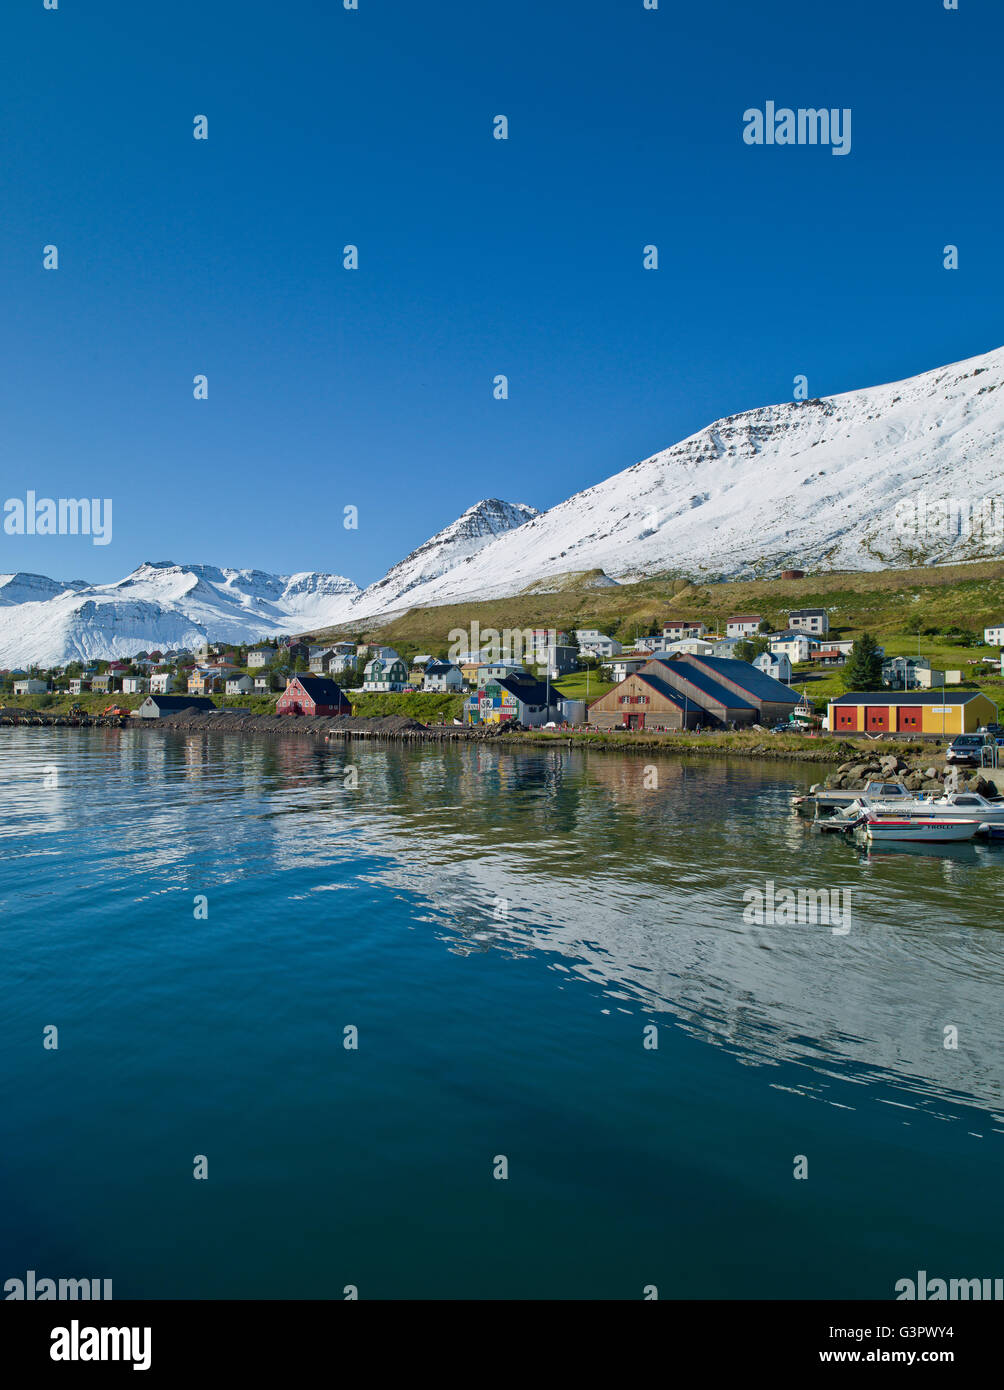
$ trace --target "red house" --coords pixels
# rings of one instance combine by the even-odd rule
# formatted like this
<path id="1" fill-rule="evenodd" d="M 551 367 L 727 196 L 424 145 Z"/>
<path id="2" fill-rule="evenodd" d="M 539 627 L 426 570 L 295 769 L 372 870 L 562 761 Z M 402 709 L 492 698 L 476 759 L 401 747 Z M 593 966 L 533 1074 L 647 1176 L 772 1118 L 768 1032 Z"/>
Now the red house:
<path id="1" fill-rule="evenodd" d="M 351 705 L 338 685 L 331 679 L 304 675 L 291 678 L 277 702 L 276 711 L 278 715 L 332 716 L 352 714 Z"/>

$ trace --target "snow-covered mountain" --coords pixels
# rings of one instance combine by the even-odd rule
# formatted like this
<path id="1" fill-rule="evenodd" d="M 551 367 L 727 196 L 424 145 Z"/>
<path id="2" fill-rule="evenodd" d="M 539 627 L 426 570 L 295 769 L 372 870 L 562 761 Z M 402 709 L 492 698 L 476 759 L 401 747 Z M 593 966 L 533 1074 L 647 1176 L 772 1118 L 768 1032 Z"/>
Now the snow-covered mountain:
<path id="1" fill-rule="evenodd" d="M 142 649 L 190 647 L 204 640 L 238 642 L 340 622 L 360 590 L 352 581 L 339 576 L 309 573 L 278 577 L 259 571 L 147 562 L 119 582 L 93 586 L 79 580 L 65 586 L 39 576 L 15 575 L 6 585 L 0 575 L 0 666 L 51 665 L 74 659 L 127 657 Z"/>
<path id="2" fill-rule="evenodd" d="M 741 577 L 786 566 L 873 569 L 891 565 L 1001 557 L 1003 535 L 958 536 L 935 522 L 911 530 L 909 510 L 897 512 L 897 503 L 919 499 L 965 499 L 978 509 L 984 498 L 1004 495 L 1004 348 L 900 382 L 810 401 L 767 406 L 716 421 L 693 436 L 581 492 L 486 545 L 466 563 L 412 586 L 407 593 L 408 606 L 444 604 L 469 597 L 499 597 L 563 574 L 599 569 L 621 581 L 669 570 L 705 577 Z M 379 584 L 364 591 L 356 606 L 366 610 L 381 591 Z"/>
<path id="3" fill-rule="evenodd" d="M 491 541 L 500 536 L 509 534 L 540 514 L 535 508 L 523 503 L 510 503 L 495 499 L 485 499 L 471 507 L 456 520 L 391 568 L 383 578 L 371 585 L 358 596 L 353 608 L 361 615 L 372 612 L 382 612 L 412 603 L 411 593 L 453 572 L 461 576 Z M 456 581 L 463 587 L 463 577 Z"/>
<path id="4" fill-rule="evenodd" d="M 274 634 L 329 627 L 364 615 L 357 602 L 363 594 L 355 583 L 341 576 L 306 572 L 282 577 L 256 570 L 163 562 L 144 564 L 122 580 L 98 586 L 80 580 L 63 583 L 40 576 L 21 574 L 0 576 L 0 667 L 61 664 L 73 659 L 104 659 L 130 656 L 143 649 L 191 647 L 203 641 L 247 642 Z M 366 611 L 394 606 L 411 588 L 470 560 L 482 546 L 537 514 L 532 507 L 490 499 L 478 503 L 399 564 L 374 589 L 378 594 Z"/>
<path id="5" fill-rule="evenodd" d="M 863 569 L 997 557 L 1004 554 L 1004 359 L 1003 348 L 899 382 L 816 400 L 763 407 L 727 418 L 539 514 L 532 506 L 487 499 L 476 504 L 364 590 L 340 576 L 309 573 L 286 576 L 200 565 L 146 564 L 116 584 L 96 585 L 26 574 L 0 575 L 0 666 L 131 655 L 142 647 L 189 646 L 203 639 L 237 641 L 370 619 L 405 608 L 556 587 L 562 576 L 592 571 L 590 582 L 628 581 L 667 570 L 707 578 L 747 576 L 784 567 Z M 990 530 L 972 534 L 931 507 L 942 499 L 958 499 L 979 512 L 986 498 L 995 503 Z M 926 521 L 911 510 L 924 497 L 928 505 Z"/>

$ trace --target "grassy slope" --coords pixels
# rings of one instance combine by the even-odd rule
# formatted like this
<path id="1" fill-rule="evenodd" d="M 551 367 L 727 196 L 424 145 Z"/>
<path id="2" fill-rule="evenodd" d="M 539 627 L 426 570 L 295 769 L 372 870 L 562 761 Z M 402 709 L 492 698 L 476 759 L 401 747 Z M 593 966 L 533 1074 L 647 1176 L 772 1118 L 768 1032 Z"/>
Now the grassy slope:
<path id="1" fill-rule="evenodd" d="M 568 581 L 551 594 L 525 592 L 510 598 L 411 610 L 382 627 L 373 627 L 358 635 L 394 646 L 405 657 L 420 651 L 446 656 L 451 629 L 467 629 L 475 619 L 481 628 L 596 627 L 628 644 L 639 633 L 656 630 L 671 616 L 694 617 L 723 632 L 726 618 L 736 612 L 757 611 L 778 629 L 784 628 L 788 608 L 821 606 L 829 611 L 832 636 L 851 639 L 867 629 L 885 646 L 888 655 L 918 655 L 918 639 L 901 631 L 907 618 L 919 618 L 922 626 L 943 629 L 956 625 L 982 632 L 983 626 L 1004 621 L 1004 562 L 995 561 L 964 565 L 873 572 L 811 575 L 802 580 L 763 580 L 716 584 L 694 584 L 675 576 L 599 589 Z M 961 669 L 965 686 L 984 689 L 997 701 L 1004 693 L 1000 674 L 988 675 L 968 662 L 997 649 L 962 647 L 943 637 L 921 637 L 919 651 L 938 669 Z M 840 667 L 817 671 L 808 666 L 796 668 L 795 682 L 819 702 L 844 691 Z M 583 673 L 558 682 L 560 691 L 577 699 L 586 696 Z M 590 699 L 610 688 L 590 678 Z"/>
<path id="2" fill-rule="evenodd" d="M 567 585 L 554 594 L 522 593 L 509 598 L 412 609 L 385 625 L 366 628 L 360 635 L 395 647 L 403 655 L 423 651 L 445 656 L 451 629 L 467 629 L 474 619 L 484 628 L 571 627 L 595 626 L 623 641 L 656 628 L 669 616 L 693 616 L 717 628 L 733 612 L 758 611 L 781 629 L 787 608 L 825 607 L 833 627 L 850 635 L 867 628 L 888 646 L 887 637 L 900 634 L 906 617 L 919 615 L 923 626 L 944 628 L 956 624 L 980 630 L 986 625 L 1004 621 L 1004 560 L 964 565 L 873 572 L 811 575 L 802 580 L 764 580 L 717 584 L 691 584 L 680 578 L 653 579 L 606 588 Z M 916 640 L 905 649 L 915 653 Z M 337 628 L 317 636 L 333 636 Z"/>

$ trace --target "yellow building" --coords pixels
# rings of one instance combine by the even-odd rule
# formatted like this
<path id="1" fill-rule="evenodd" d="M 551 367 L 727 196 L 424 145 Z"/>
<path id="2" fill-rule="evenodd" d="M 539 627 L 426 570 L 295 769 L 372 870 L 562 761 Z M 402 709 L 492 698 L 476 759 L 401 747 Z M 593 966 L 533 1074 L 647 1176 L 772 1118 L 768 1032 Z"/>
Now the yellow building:
<path id="1" fill-rule="evenodd" d="M 939 689 L 935 691 L 900 691 L 850 692 L 829 703 L 828 730 L 833 733 L 862 733 L 937 734 L 949 736 L 975 731 L 983 725 L 998 720 L 997 705 L 983 692 Z"/>

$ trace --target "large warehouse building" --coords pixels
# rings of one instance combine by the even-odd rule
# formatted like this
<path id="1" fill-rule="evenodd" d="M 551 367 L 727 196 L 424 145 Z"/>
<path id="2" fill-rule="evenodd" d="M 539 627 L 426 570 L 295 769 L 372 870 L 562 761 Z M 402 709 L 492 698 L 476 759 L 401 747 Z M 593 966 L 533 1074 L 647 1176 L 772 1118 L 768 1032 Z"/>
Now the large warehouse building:
<path id="1" fill-rule="evenodd" d="M 983 692 L 940 689 L 936 691 L 900 691 L 850 692 L 830 702 L 828 728 L 833 733 L 918 733 L 952 735 L 975 731 L 984 724 L 997 721 L 998 707 Z"/>
<path id="2" fill-rule="evenodd" d="M 712 726 L 763 724 L 788 718 L 799 697 L 786 686 L 748 663 L 730 659 L 680 654 L 658 655 L 589 706 L 588 723 L 599 730 L 614 728 L 664 730 Z"/>

